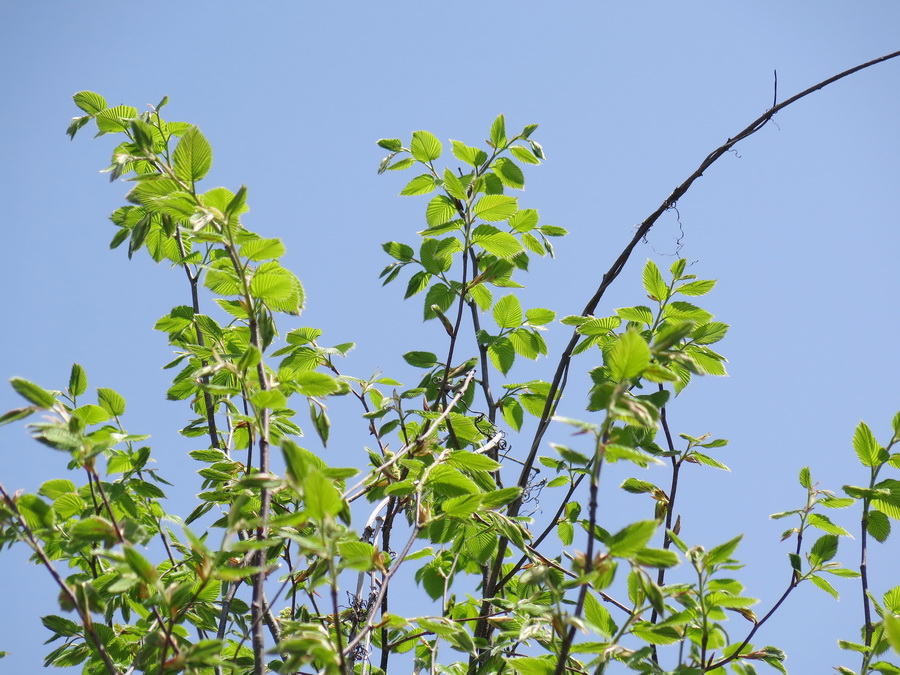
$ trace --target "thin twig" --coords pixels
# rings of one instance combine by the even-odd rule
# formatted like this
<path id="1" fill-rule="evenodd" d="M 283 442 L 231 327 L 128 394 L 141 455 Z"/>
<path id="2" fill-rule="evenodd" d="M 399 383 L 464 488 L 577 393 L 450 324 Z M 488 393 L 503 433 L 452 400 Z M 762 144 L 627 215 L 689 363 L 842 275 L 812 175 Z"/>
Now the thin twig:
<path id="1" fill-rule="evenodd" d="M 738 143 L 757 132 L 780 111 L 807 96 L 833 83 L 859 71 L 900 56 L 900 50 L 851 68 L 820 82 L 779 104 L 774 105 L 737 134 L 707 155 L 697 168 L 640 224 L 632 238 L 601 279 L 597 289 L 584 308 L 582 315 L 593 315 L 600 301 L 609 287 L 621 273 L 638 243 L 645 237 L 663 213 L 675 206 L 678 201 L 704 172 Z M 517 485 L 524 490 L 527 486 L 538 451 L 566 385 L 569 366 L 580 336 L 575 330 L 569 342 L 561 354 L 528 455 L 523 464 Z M 485 598 L 494 597 L 501 587 L 496 583 L 509 541 L 503 536 L 499 543 L 489 584 L 484 588 Z M 521 497 L 510 503 L 507 513 L 511 518 L 517 516 L 523 503 Z M 486 621 L 481 621 L 475 631 L 475 636 L 486 638 L 490 628 Z M 471 673 L 477 658 L 473 657 L 469 664 Z"/>
<path id="2" fill-rule="evenodd" d="M 93 621 L 87 608 L 82 607 L 71 588 L 62 578 L 55 568 L 38 540 L 19 511 L 14 501 L 0 483 L 0 495 L 11 512 L 16 518 L 18 527 L 24 535 L 25 540 L 39 558 L 71 605 L 78 613 L 86 635 L 93 644 L 105 666 L 109 675 L 120 675 L 120 672 L 107 652 L 104 645 L 93 627 Z"/>

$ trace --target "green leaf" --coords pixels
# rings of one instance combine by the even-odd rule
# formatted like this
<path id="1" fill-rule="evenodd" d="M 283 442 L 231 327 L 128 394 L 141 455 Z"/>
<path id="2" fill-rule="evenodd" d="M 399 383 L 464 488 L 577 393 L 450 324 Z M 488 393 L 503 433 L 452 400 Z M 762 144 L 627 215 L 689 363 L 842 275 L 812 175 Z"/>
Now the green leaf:
<path id="1" fill-rule="evenodd" d="M 458 214 L 455 204 L 451 198 L 445 195 L 436 195 L 429 203 L 426 209 L 426 221 L 429 227 L 435 227 L 446 223 L 454 219 Z"/>
<path id="2" fill-rule="evenodd" d="M 514 216 L 518 209 L 517 202 L 517 198 L 498 194 L 486 195 L 478 200 L 473 207 L 474 214 L 485 221 L 494 222 L 507 220 Z"/>
<path id="3" fill-rule="evenodd" d="M 131 569 L 145 582 L 149 584 L 154 584 L 158 578 L 158 573 L 155 567 L 145 558 L 131 546 L 125 546 L 122 551 L 126 561 Z"/>
<path id="4" fill-rule="evenodd" d="M 518 657 L 506 660 L 505 663 L 512 668 L 516 675 L 552 675 L 557 671 L 554 662 L 548 658 L 532 657 Z"/>
<path id="5" fill-rule="evenodd" d="M 38 494 L 54 500 L 63 495 L 76 492 L 75 484 L 71 481 L 66 479 L 53 479 L 43 482 L 38 490 Z"/>
<path id="6" fill-rule="evenodd" d="M 374 566 L 374 561 L 377 554 L 373 545 L 367 542 L 357 541 L 339 542 L 338 550 L 342 559 L 342 563 L 347 567 L 360 571 L 370 571 Z"/>
<path id="7" fill-rule="evenodd" d="M 107 108 L 107 103 L 104 97 L 94 92 L 86 91 L 80 91 L 73 95 L 73 102 L 82 110 L 90 114 L 95 114 Z"/>
<path id="8" fill-rule="evenodd" d="M 446 312 L 453 303 L 456 298 L 456 294 L 449 287 L 442 283 L 436 283 L 431 287 L 426 295 L 424 307 L 424 320 L 430 320 L 437 317 L 434 307 L 436 306 L 441 312 Z"/>
<path id="9" fill-rule="evenodd" d="M 560 520 L 557 524 L 557 534 L 564 546 L 570 546 L 574 538 L 574 527 L 570 521 Z M 557 478 L 568 478 L 565 476 L 560 476 Z"/>
<path id="10" fill-rule="evenodd" d="M 257 392 L 250 399 L 251 403 L 258 409 L 280 409 L 286 407 L 287 402 L 284 394 L 277 389 L 270 389 Z"/>
<path id="11" fill-rule="evenodd" d="M 325 396 L 337 393 L 342 389 L 341 383 L 332 376 L 326 373 L 311 371 L 298 371 L 293 374 L 291 380 L 291 385 L 296 388 L 299 393 L 305 396 Z"/>
<path id="12" fill-rule="evenodd" d="M 91 516 L 74 524 L 70 531 L 73 536 L 83 540 L 111 543 L 116 540 L 115 530 L 112 524 L 107 520 L 99 516 Z"/>
<path id="13" fill-rule="evenodd" d="M 117 417 L 125 413 L 126 406 L 126 402 L 124 398 L 114 390 L 106 388 L 97 388 L 98 404 L 113 417 Z"/>
<path id="14" fill-rule="evenodd" d="M 79 130 L 92 120 L 90 115 L 84 115 L 86 116 L 74 117 L 68 127 L 66 133 L 70 138 L 70 140 L 73 140 Z M 4 652 L 0 652 L 0 658 L 6 653 Z"/>
<path id="15" fill-rule="evenodd" d="M 652 325 L 653 321 L 653 315 L 651 310 L 645 306 L 632 307 L 620 308 L 616 310 L 617 315 L 622 319 L 628 321 L 634 321 L 648 325 Z"/>
<path id="16" fill-rule="evenodd" d="M 16 501 L 16 506 L 30 528 L 35 530 L 52 527 L 56 520 L 54 511 L 50 506 L 36 495 L 27 493 L 19 496 Z"/>
<path id="17" fill-rule="evenodd" d="M 530 164 L 540 164 L 540 160 L 528 149 L 523 146 L 514 145 L 509 148 L 512 155 L 521 161 Z"/>
<path id="18" fill-rule="evenodd" d="M 10 379 L 11 385 L 16 392 L 31 403 L 41 408 L 50 409 L 56 404 L 56 398 L 52 393 L 42 388 L 36 384 L 22 378 L 14 377 Z"/>
<path id="19" fill-rule="evenodd" d="M 440 157 L 442 150 L 442 146 L 440 142 L 434 135 L 427 131 L 421 130 L 413 132 L 410 150 L 413 157 L 417 160 L 426 164 Z"/>
<path id="20" fill-rule="evenodd" d="M 490 140 L 493 147 L 498 149 L 503 148 L 506 144 L 506 140 L 505 119 L 503 114 L 500 114 L 494 121 L 491 126 L 490 133 Z"/>
<path id="21" fill-rule="evenodd" d="M 522 489 L 518 487 L 508 487 L 488 492 L 481 495 L 482 505 L 484 509 L 497 509 L 511 502 L 521 494 Z"/>
<path id="22" fill-rule="evenodd" d="M 808 523 L 812 526 L 831 534 L 842 536 L 851 536 L 847 530 L 835 524 L 826 516 L 816 513 L 811 513 L 808 517 Z"/>
<path id="23" fill-rule="evenodd" d="M 873 467 L 879 464 L 878 457 L 880 448 L 874 435 L 870 428 L 866 423 L 861 421 L 856 428 L 853 439 L 853 446 L 860 461 L 864 466 Z"/>
<path id="24" fill-rule="evenodd" d="M 468 518 L 475 512 L 481 508 L 481 500 L 479 495 L 471 494 L 449 498 L 442 503 L 442 511 L 449 516 L 460 518 Z"/>
<path id="25" fill-rule="evenodd" d="M 87 404 L 88 405 L 80 406 L 72 411 L 73 416 L 79 419 L 87 426 L 101 423 L 107 421 L 110 416 L 105 409 L 97 405 Z"/>
<path id="26" fill-rule="evenodd" d="M 708 566 L 713 566 L 728 562 L 742 539 L 743 535 L 738 535 L 732 539 L 711 549 L 707 554 L 705 559 Z"/>
<path id="27" fill-rule="evenodd" d="M 333 482 L 317 470 L 311 470 L 302 482 L 305 501 L 305 509 L 308 515 L 315 520 L 321 521 L 327 517 L 334 517 L 343 509 L 344 503 Z"/>
<path id="28" fill-rule="evenodd" d="M 868 514 L 866 529 L 871 536 L 881 543 L 885 542 L 889 536 L 891 531 L 891 523 L 887 516 L 882 512 L 875 510 L 871 510 Z"/>
<path id="29" fill-rule="evenodd" d="M 716 280 L 699 280 L 686 283 L 680 286 L 675 287 L 674 292 L 690 296 L 701 296 L 710 292 L 716 284 Z"/>
<path id="30" fill-rule="evenodd" d="M 81 365 L 75 363 L 72 367 L 70 375 L 68 390 L 73 397 L 79 396 L 86 391 L 88 382 L 85 370 Z"/>
<path id="31" fill-rule="evenodd" d="M 414 250 L 408 245 L 396 242 L 387 242 L 382 245 L 383 250 L 392 257 L 402 262 L 409 262 L 414 257 Z"/>
<path id="32" fill-rule="evenodd" d="M 886 614 L 883 618 L 884 632 L 884 636 L 890 645 L 897 654 L 900 654 L 900 618 L 894 614 Z"/>
<path id="33" fill-rule="evenodd" d="M 504 398 L 501 404 L 501 409 L 505 422 L 515 431 L 519 431 L 522 425 L 524 416 L 523 409 L 520 403 L 514 398 Z"/>
<path id="34" fill-rule="evenodd" d="M 530 309 L 525 312 L 527 323 L 532 326 L 541 326 L 551 322 L 556 318 L 556 313 L 551 310 L 543 308 L 533 308 L 535 309 Z"/>
<path id="35" fill-rule="evenodd" d="M 458 141 L 451 140 L 453 155 L 458 159 L 474 167 L 480 167 L 488 158 L 487 154 L 483 151 L 477 148 L 466 145 Z"/>
<path id="36" fill-rule="evenodd" d="M 491 343 L 487 348 L 488 355 L 492 363 L 499 371 L 505 375 L 513 365 L 515 358 L 515 349 L 511 342 L 508 338 L 501 338 Z"/>
<path id="37" fill-rule="evenodd" d="M 666 626 L 655 626 L 647 622 L 638 622 L 632 630 L 633 635 L 646 642 L 653 644 L 667 645 L 682 641 L 684 638 L 674 627 Z"/>
<path id="38" fill-rule="evenodd" d="M 45 627 L 56 634 L 68 637 L 80 635 L 83 629 L 79 625 L 72 621 L 56 615 L 43 616 L 41 620 Z"/>
<path id="39" fill-rule="evenodd" d="M 426 288 L 430 282 L 432 275 L 424 271 L 419 271 L 412 275 L 408 283 L 404 298 L 407 299 L 420 292 Z"/>
<path id="40" fill-rule="evenodd" d="M 506 232 L 480 233 L 473 234 L 472 243 L 481 247 L 490 254 L 504 259 L 512 257 L 522 252 L 523 248 L 519 241 L 512 235 Z"/>
<path id="41" fill-rule="evenodd" d="M 816 567 L 832 559 L 836 555 L 838 547 L 838 538 L 836 535 L 828 534 L 819 538 L 812 547 L 809 554 L 811 564 Z"/>
<path id="42" fill-rule="evenodd" d="M 494 307 L 492 312 L 495 321 L 500 328 L 518 328 L 522 323 L 522 310 L 518 298 L 514 295 L 510 294 L 505 296 L 498 300 Z"/>
<path id="43" fill-rule="evenodd" d="M 444 170 L 443 179 L 443 187 L 451 196 L 464 202 L 468 197 L 466 188 L 461 180 L 448 168 Z"/>
<path id="44" fill-rule="evenodd" d="M 609 637 L 616 633 L 618 628 L 607 609 L 597 600 L 593 593 L 589 592 L 585 594 L 584 609 L 584 617 L 590 627 L 604 637 Z"/>
<path id="45" fill-rule="evenodd" d="M 413 196 L 425 194 L 432 192 L 436 187 L 435 179 L 429 174 L 423 174 L 412 179 L 400 192 L 400 196 Z"/>
<path id="46" fill-rule="evenodd" d="M 451 452 L 447 459 L 448 464 L 457 468 L 478 471 L 484 471 L 493 472 L 500 468 L 500 464 L 486 455 L 462 450 Z"/>
<path id="47" fill-rule="evenodd" d="M 400 139 L 380 139 L 377 141 L 377 145 L 383 148 L 393 152 L 399 152 L 402 148 L 402 143 Z"/>
<path id="48" fill-rule="evenodd" d="M 604 356 L 604 361 L 610 372 L 610 376 L 616 381 L 621 382 L 641 375 L 650 363 L 650 351 L 649 347 L 640 334 L 633 330 L 629 330 L 620 336 Z"/>
<path id="49" fill-rule="evenodd" d="M 644 287 L 651 299 L 661 302 L 667 301 L 669 294 L 668 288 L 665 283 L 657 266 L 652 260 L 648 260 L 643 271 L 643 283 Z"/>
<path id="50" fill-rule="evenodd" d="M 588 336 L 602 336 L 606 335 L 618 327 L 621 323 L 621 319 L 617 316 L 605 317 L 591 318 L 579 324 L 577 330 L 578 333 Z"/>
<path id="51" fill-rule="evenodd" d="M 129 106 L 120 105 L 97 112 L 95 119 L 98 128 L 101 134 L 122 132 L 129 129 L 130 121 L 138 116 L 137 110 L 133 107 Z"/>
<path id="52" fill-rule="evenodd" d="M 514 216 L 509 219 L 509 226 L 519 233 L 526 233 L 531 231 L 538 225 L 539 219 L 538 212 L 534 209 L 523 209 L 516 212 Z"/>
<path id="53" fill-rule="evenodd" d="M 295 275 L 276 262 L 265 262 L 257 269 L 250 283 L 250 290 L 253 295 L 267 305 L 270 309 L 298 316 L 304 305 L 305 298 L 302 285 Z"/>
<path id="54" fill-rule="evenodd" d="M 407 169 L 415 164 L 415 159 L 410 157 L 397 161 L 396 163 L 386 166 L 379 170 L 379 174 L 380 173 L 385 170 L 395 171 Z"/>
<path id="55" fill-rule="evenodd" d="M 900 520 L 900 481 L 892 479 L 888 479 L 877 483 L 874 487 L 880 491 L 880 496 L 871 500 L 871 505 L 891 518 Z"/>
<path id="56" fill-rule="evenodd" d="M 507 158 L 498 158 L 494 163 L 492 167 L 503 184 L 508 187 L 516 189 L 524 189 L 524 176 L 521 168 L 512 161 Z"/>
<path id="57" fill-rule="evenodd" d="M 713 344 L 721 340 L 725 335 L 729 327 L 727 324 L 716 322 L 710 322 L 698 325 L 690 335 L 693 343 L 700 345 Z"/>
<path id="58" fill-rule="evenodd" d="M 707 311 L 692 304 L 682 301 L 672 301 L 666 305 L 663 311 L 663 317 L 671 321 L 692 321 L 698 324 L 708 323 L 712 318 L 712 314 Z"/>
<path id="59" fill-rule="evenodd" d="M 239 252 L 241 256 L 254 261 L 270 260 L 279 258 L 285 254 L 285 248 L 280 239 L 267 239 L 261 238 L 252 240 L 240 246 Z"/>
<path id="60" fill-rule="evenodd" d="M 441 496 L 450 497 L 480 493 L 478 486 L 470 479 L 465 476 L 459 471 L 446 464 L 440 464 L 433 467 L 427 478 L 425 485 Z"/>
<path id="61" fill-rule="evenodd" d="M 656 531 L 659 524 L 655 521 L 639 521 L 627 526 L 611 537 L 609 544 L 609 555 L 613 557 L 628 558 L 632 557 L 645 547 Z"/>
<path id="62" fill-rule="evenodd" d="M 809 489 L 811 486 L 811 478 L 810 471 L 809 467 L 804 467 L 800 470 L 799 477 L 799 482 L 802 487 Z"/>
<path id="63" fill-rule="evenodd" d="M 813 584 L 836 599 L 838 599 L 839 595 L 837 591 L 830 583 L 820 576 L 814 575 L 810 575 L 808 578 Z"/>
<path id="64" fill-rule="evenodd" d="M 202 179 L 208 172 L 212 163 L 212 148 L 197 126 L 192 126 L 180 139 L 173 153 L 174 170 L 177 177 L 188 184 Z"/>
<path id="65" fill-rule="evenodd" d="M 643 548 L 636 553 L 633 560 L 640 565 L 665 569 L 678 565 L 680 561 L 678 557 L 674 552 L 662 549 L 647 548 Z"/>
<path id="66" fill-rule="evenodd" d="M 427 368 L 431 368 L 437 364 L 437 356 L 431 352 L 415 351 L 404 353 L 403 357 L 406 362 L 414 367 Z"/>

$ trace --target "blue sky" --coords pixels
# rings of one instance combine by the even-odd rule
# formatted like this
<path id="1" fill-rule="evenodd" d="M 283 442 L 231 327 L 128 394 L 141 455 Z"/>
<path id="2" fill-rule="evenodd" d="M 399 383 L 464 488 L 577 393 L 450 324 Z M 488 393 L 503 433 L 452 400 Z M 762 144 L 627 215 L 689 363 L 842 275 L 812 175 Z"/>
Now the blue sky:
<path id="1" fill-rule="evenodd" d="M 419 377 L 399 356 L 439 340 L 435 326 L 422 324 L 420 301 L 402 302 L 402 285 L 380 286 L 375 277 L 388 261 L 379 244 L 392 240 L 411 242 L 423 226 L 425 199 L 396 197 L 409 175 L 376 176 L 379 137 L 408 137 L 417 128 L 477 145 L 501 111 L 512 128 L 537 121 L 547 164 L 527 170 L 522 205 L 540 210 L 542 222 L 566 227 L 571 234 L 557 244 L 557 261 L 533 261 L 522 304 L 577 314 L 638 224 L 716 147 L 771 105 L 775 69 L 781 99 L 846 68 L 899 48 L 900 5 L 890 2 L 541 3 L 497 1 L 486 3 L 172 3 L 4 3 L 0 10 L 0 61 L 4 68 L 0 138 L 3 156 L 5 330 L 0 333 L 0 377 L 23 376 L 50 388 L 63 388 L 73 361 L 85 366 L 92 386 L 114 387 L 128 399 L 128 429 L 154 435 L 154 451 L 180 480 L 184 504 L 196 488 L 190 441 L 172 433 L 190 416 L 185 406 L 164 400 L 170 350 L 152 323 L 185 298 L 181 273 L 106 247 L 114 231 L 107 219 L 127 190 L 101 176 L 113 143 L 83 133 L 71 144 L 64 134 L 76 90 L 94 89 L 114 104 L 144 105 L 169 95 L 168 117 L 199 124 L 216 152 L 209 185 L 249 186 L 248 227 L 286 241 L 288 264 L 307 287 L 307 308 L 301 323 L 324 329 L 326 341 L 358 343 L 345 370 L 365 377 L 377 368 L 408 384 Z M 718 544 L 742 532 L 747 590 L 769 607 L 787 582 L 786 546 L 770 513 L 802 505 L 797 470 L 807 465 L 824 488 L 866 480 L 849 444 L 856 423 L 865 418 L 883 440 L 898 409 L 897 292 L 900 61 L 878 66 L 804 99 L 716 164 L 678 204 L 678 213 L 665 214 L 597 311 L 641 303 L 640 270 L 648 257 L 668 267 L 679 239 L 694 273 L 720 282 L 701 304 L 733 327 L 720 349 L 729 359 L 730 378 L 699 382 L 678 399 L 668 412 L 676 431 L 731 439 L 721 456 L 733 473 L 691 470 L 684 485 L 683 522 L 690 543 Z M 801 588 L 755 642 L 788 647 L 792 672 L 827 672 L 836 664 L 855 665 L 837 649 L 836 638 L 854 639 L 861 620 L 858 587 L 847 581 L 838 604 L 814 588 Z M 45 650 L 39 616 L 58 611 L 48 577 L 27 565 L 21 548 L 0 555 L 0 592 L 13 611 L 0 612 L 4 672 L 34 672 Z M 0 429 L 0 480 L 8 490 L 31 489 L 65 471 L 65 458 L 30 441 L 21 425 Z M 330 464 L 361 464 L 365 433 L 352 422 L 326 450 Z M 630 471 L 616 469 L 605 486 L 613 521 L 624 521 L 644 504 L 614 488 Z M 874 587 L 882 592 L 900 581 L 889 573 L 898 556 L 896 537 L 874 551 Z M 512 371 L 516 379 L 551 378 L 553 363 L 547 360 Z M 584 380 L 569 388 L 569 413 L 580 414 Z M 19 406 L 17 395 L 2 387 L 0 409 Z M 845 540 L 840 558 L 854 566 L 859 553 Z M 833 514 L 846 527 L 856 527 L 856 511 Z M 356 415 L 352 407 L 336 401 L 331 417 Z M 568 339 L 560 325 L 550 333 L 551 347 Z M 593 355 L 574 364 L 584 372 L 596 361 Z"/>

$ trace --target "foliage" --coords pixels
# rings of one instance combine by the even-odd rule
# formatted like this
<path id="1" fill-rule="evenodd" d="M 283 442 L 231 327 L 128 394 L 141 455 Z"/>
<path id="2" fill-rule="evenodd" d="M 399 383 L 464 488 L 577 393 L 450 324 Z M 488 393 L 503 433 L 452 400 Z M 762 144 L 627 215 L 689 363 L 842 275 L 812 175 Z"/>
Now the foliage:
<path id="1" fill-rule="evenodd" d="M 453 673 L 603 673 L 609 665 L 640 673 L 755 672 L 759 663 L 785 673 L 783 650 L 750 642 L 790 593 L 806 581 L 835 596 L 829 577 L 860 577 L 865 606 L 861 643 L 841 643 L 863 659 L 859 673 L 897 673 L 884 654 L 900 647 L 900 586 L 878 597 L 868 588 L 865 555 L 869 538 L 884 543 L 900 513 L 900 480 L 884 475 L 900 467 L 900 413 L 885 445 L 861 422 L 851 442 L 869 482 L 844 488 L 845 498 L 818 487 L 804 468 L 798 481 L 807 495 L 801 507 L 772 516 L 793 520 L 784 537 L 795 541 L 783 596 L 760 617 L 736 575 L 740 536 L 709 548 L 683 541 L 676 503 L 679 475 L 693 465 L 728 469 L 716 456 L 726 440 L 672 433 L 665 406 L 699 375 L 725 375 L 725 359 L 714 347 L 729 329 L 694 302 L 716 286 L 690 273 L 683 258 L 664 271 L 648 260 L 643 270 L 644 303 L 596 316 L 590 303 L 583 314 L 559 319 L 575 332 L 552 381 L 509 379 L 515 362 L 550 355 L 544 334 L 558 319 L 554 309 L 521 305 L 519 279 L 536 258 L 553 258 L 553 239 L 568 234 L 518 202 L 527 166 L 546 159 L 532 124 L 513 134 L 501 114 L 491 125 L 485 148 L 451 140 L 452 168 L 440 165 L 445 146 L 427 130 L 377 143 L 388 152 L 379 172 L 416 170 L 400 195 L 426 197 L 425 226 L 414 243 L 387 242 L 383 284 L 405 281 L 404 298 L 416 300 L 441 339 L 403 357 L 422 374 L 411 388 L 388 376 L 354 377 L 338 366 L 353 344 L 325 346 L 316 327 L 278 328 L 301 314 L 305 295 L 299 278 L 280 264 L 284 243 L 247 230 L 240 218 L 247 210 L 247 189 L 199 189 L 212 164 L 212 148 L 197 126 L 162 119 L 166 98 L 145 114 L 85 91 L 73 97 L 84 114 L 70 123 L 70 137 L 92 121 L 100 134 L 119 136 L 108 171 L 112 180 L 127 177 L 134 185 L 111 218 L 117 229 L 110 245 L 183 269 L 188 300 L 155 322 L 175 351 L 170 399 L 187 401 L 194 416 L 180 432 L 204 447 L 191 452 L 204 483 L 195 508 L 183 517 L 166 512 L 166 490 L 174 487 L 153 464 L 146 436 L 125 430 L 125 398 L 107 387 L 88 397 L 88 377 L 81 365 L 73 364 L 66 388 L 56 391 L 16 377 L 11 384 L 28 404 L 1 417 L 3 424 L 42 414 L 29 428 L 35 440 L 70 457 L 70 477 L 47 479 L 35 494 L 0 494 L 0 545 L 24 542 L 60 588 L 60 614 L 43 617 L 53 644 L 46 665 L 82 665 L 84 673 L 383 673 L 406 670 Z M 340 422 L 372 436 L 365 469 L 334 467 L 300 445 L 299 408 L 324 445 L 329 439 L 328 397 L 353 396 L 362 416 Z M 620 489 L 648 497 L 646 516 L 617 530 L 607 529 L 597 508 L 606 464 L 667 467 L 667 485 L 629 477 Z M 554 417 L 573 355 L 588 360 L 591 385 L 583 420 Z M 850 535 L 823 511 L 861 506 L 859 541 L 864 561 L 858 573 L 835 562 L 839 539 Z M 406 616 L 393 609 L 402 584 L 418 584 L 431 601 L 420 615 Z M 558 429 L 577 432 L 572 446 L 541 442 L 554 418 Z M 543 525 L 522 512 L 536 493 L 553 518 Z M 507 457 L 508 434 L 517 434 L 531 450 L 521 462 Z M 680 563 L 693 575 L 673 583 L 666 572 Z M 554 473 L 545 484 L 535 481 L 537 463 Z M 273 469 L 276 448 L 285 469 Z"/>

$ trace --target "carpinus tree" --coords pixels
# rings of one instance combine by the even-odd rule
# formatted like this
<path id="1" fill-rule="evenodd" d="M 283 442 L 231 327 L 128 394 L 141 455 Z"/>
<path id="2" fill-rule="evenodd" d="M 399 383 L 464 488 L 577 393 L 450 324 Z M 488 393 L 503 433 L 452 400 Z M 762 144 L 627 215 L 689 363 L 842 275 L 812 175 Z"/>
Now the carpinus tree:
<path id="1" fill-rule="evenodd" d="M 0 418 L 3 424 L 42 414 L 28 425 L 35 440 L 71 457 L 67 477 L 48 477 L 35 494 L 12 493 L 0 485 L 0 545 L 25 544 L 59 589 L 60 613 L 42 618 L 50 636 L 46 665 L 82 665 L 86 674 L 175 673 L 421 673 L 556 675 L 564 673 L 755 673 L 761 665 L 785 673 L 783 648 L 753 642 L 793 590 L 808 582 L 835 596 L 832 577 L 858 577 L 863 608 L 860 638 L 841 643 L 860 663 L 839 673 L 900 673 L 886 652 L 900 649 L 900 589 L 869 588 L 870 541 L 885 542 L 900 511 L 899 413 L 882 441 L 862 422 L 850 442 L 861 465 L 859 486 L 844 485 L 843 496 L 817 486 L 807 469 L 800 470 L 800 507 L 773 515 L 792 522 L 784 537 L 793 541 L 782 597 L 761 612 L 738 578 L 740 536 L 708 547 L 683 539 L 677 501 L 680 475 L 695 465 L 725 468 L 716 455 L 726 440 L 679 432 L 666 405 L 699 375 L 725 375 L 725 357 L 715 348 L 729 328 L 696 303 L 716 282 L 696 277 L 681 258 L 664 270 L 647 260 L 634 305 L 600 312 L 600 302 L 642 238 L 714 162 L 788 105 L 853 72 L 900 55 L 895 53 L 850 69 L 774 106 L 716 150 L 644 220 L 577 315 L 558 317 L 553 308 L 522 306 L 519 277 L 538 258 L 553 258 L 553 239 L 567 234 L 518 201 L 527 167 L 545 160 L 533 124 L 511 133 L 503 115 L 496 118 L 482 147 L 451 140 L 450 152 L 427 130 L 377 142 L 388 153 L 378 172 L 415 171 L 400 194 L 426 197 L 424 226 L 413 243 L 387 242 L 383 283 L 405 283 L 404 298 L 419 302 L 437 337 L 432 344 L 402 356 L 418 373 L 410 386 L 388 376 L 356 377 L 341 370 L 351 343 L 327 346 L 319 329 L 298 325 L 305 295 L 300 280 L 282 265 L 283 242 L 251 232 L 240 220 L 247 207 L 247 188 L 200 187 L 212 164 L 212 148 L 197 126 L 163 119 L 166 98 L 145 113 L 84 90 L 73 97 L 83 114 L 71 121 L 70 137 L 89 124 L 119 139 L 107 171 L 133 185 L 111 219 L 118 228 L 110 246 L 168 262 L 185 276 L 184 297 L 154 328 L 167 334 L 174 353 L 168 398 L 186 401 L 192 416 L 180 433 L 194 439 L 203 488 L 189 514 L 167 513 L 165 462 L 155 469 L 146 436 L 126 429 L 125 399 L 110 387 L 89 396 L 86 371 L 76 363 L 58 391 L 15 377 L 11 384 L 27 403 Z M 360 432 L 359 461 L 351 468 L 334 467 L 299 444 L 303 424 L 327 442 L 331 426 L 325 403 L 332 396 L 355 397 L 360 415 L 340 420 L 340 427 Z M 603 469 L 613 462 L 658 469 L 624 481 L 618 488 L 649 497 L 645 512 L 623 528 L 609 528 L 597 502 L 611 487 Z M 857 507 L 860 565 L 849 568 L 835 561 L 839 538 L 851 534 L 825 512 Z M 579 362 L 593 384 L 578 420 L 556 415 L 570 373 Z M 545 379 L 509 380 L 514 362 L 541 356 L 556 367 Z M 543 333 L 552 327 L 572 333 L 560 354 L 551 354 Z M 398 585 L 415 583 L 429 599 L 420 605 L 398 599 Z M 534 520 L 522 505 L 539 498 L 548 520 Z M 576 438 L 565 445 L 546 437 L 550 431 Z M 536 484 L 536 465 L 550 471 L 552 479 Z"/>

